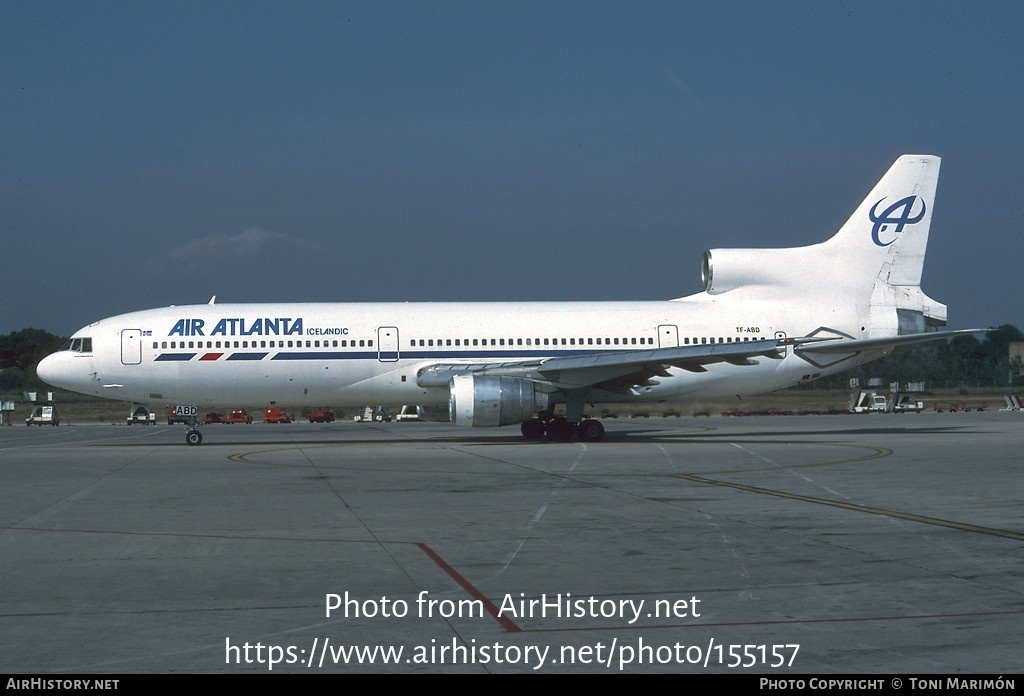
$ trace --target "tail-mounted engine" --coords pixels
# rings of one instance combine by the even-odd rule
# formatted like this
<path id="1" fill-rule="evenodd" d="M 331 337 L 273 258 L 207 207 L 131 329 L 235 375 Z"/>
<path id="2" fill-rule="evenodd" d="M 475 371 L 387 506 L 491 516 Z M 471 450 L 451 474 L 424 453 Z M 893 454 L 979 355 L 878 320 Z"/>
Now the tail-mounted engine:
<path id="1" fill-rule="evenodd" d="M 775 249 L 715 249 L 704 252 L 701 265 L 702 280 L 707 293 L 715 295 L 748 286 L 795 287 L 802 285 L 821 285 L 819 276 L 821 259 L 818 264 L 812 263 L 811 251 L 816 247 L 798 247 Z"/>

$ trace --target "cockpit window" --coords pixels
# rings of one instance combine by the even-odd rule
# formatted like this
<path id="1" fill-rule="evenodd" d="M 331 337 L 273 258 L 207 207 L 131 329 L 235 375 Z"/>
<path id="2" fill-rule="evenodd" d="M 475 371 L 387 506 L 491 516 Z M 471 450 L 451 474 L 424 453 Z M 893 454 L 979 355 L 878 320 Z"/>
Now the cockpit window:
<path id="1" fill-rule="evenodd" d="M 61 347 L 60 351 L 69 351 L 81 353 L 92 353 L 92 341 L 91 337 L 75 337 L 70 339 Z"/>

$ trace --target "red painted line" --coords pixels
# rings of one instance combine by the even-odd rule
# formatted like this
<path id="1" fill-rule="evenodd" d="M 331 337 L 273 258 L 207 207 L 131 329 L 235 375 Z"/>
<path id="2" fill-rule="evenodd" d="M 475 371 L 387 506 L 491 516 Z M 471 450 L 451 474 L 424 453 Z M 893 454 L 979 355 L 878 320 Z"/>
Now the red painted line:
<path id="1" fill-rule="evenodd" d="M 225 354 L 223 353 L 207 353 L 200 356 L 199 361 L 216 361 Z"/>
<path id="2" fill-rule="evenodd" d="M 0 527 L 1 532 L 26 532 L 103 534 L 126 536 L 147 536 L 270 542 L 283 542 L 363 544 L 378 545 L 382 544 L 415 545 L 431 559 L 450 577 L 471 596 L 481 602 L 485 609 L 508 633 L 583 633 L 601 631 L 685 629 L 698 629 L 732 627 L 786 625 L 805 625 L 839 623 L 854 623 L 896 621 L 913 621 L 1024 615 L 1024 610 L 1020 609 L 899 615 L 880 615 L 855 617 L 738 621 L 675 624 L 671 623 L 624 627 L 620 625 L 559 628 L 545 628 L 523 629 L 507 618 L 500 615 L 498 607 L 425 543 L 406 541 L 384 541 L 358 539 L 291 537 L 276 536 L 271 537 L 240 535 L 167 532 L 145 532 L 68 528 Z"/>
<path id="3" fill-rule="evenodd" d="M 482 603 L 487 612 L 507 631 L 515 633 L 523 630 L 506 617 L 500 615 L 499 608 L 488 598 L 453 568 L 426 544 L 417 542 L 417 546 L 433 560 L 447 574 L 471 596 Z"/>

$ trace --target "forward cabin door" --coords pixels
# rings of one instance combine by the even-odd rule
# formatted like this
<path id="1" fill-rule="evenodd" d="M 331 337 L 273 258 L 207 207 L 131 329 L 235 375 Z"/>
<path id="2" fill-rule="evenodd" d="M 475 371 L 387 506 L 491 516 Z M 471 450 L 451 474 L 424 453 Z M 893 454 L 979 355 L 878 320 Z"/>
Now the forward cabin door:
<path id="1" fill-rule="evenodd" d="M 382 362 L 393 362 L 399 360 L 399 333 L 397 327 L 378 327 L 378 359 Z"/>
<path id="2" fill-rule="evenodd" d="M 141 364 L 142 360 L 142 347 L 141 343 L 142 331 L 135 329 L 121 330 L 121 360 L 124 365 L 134 365 Z"/>

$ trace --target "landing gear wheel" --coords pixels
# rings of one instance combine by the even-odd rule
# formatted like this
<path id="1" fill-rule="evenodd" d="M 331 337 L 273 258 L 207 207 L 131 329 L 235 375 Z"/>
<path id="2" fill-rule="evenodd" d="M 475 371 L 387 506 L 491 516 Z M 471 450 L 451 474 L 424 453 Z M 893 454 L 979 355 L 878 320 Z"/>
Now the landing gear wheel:
<path id="1" fill-rule="evenodd" d="M 554 419 L 554 413 L 552 409 L 547 409 L 538 413 L 538 417 L 544 424 L 548 423 Z"/>
<path id="2" fill-rule="evenodd" d="M 197 430 L 190 430 L 186 432 L 186 443 L 190 446 L 196 446 L 202 444 L 202 434 Z"/>
<path id="3" fill-rule="evenodd" d="M 546 426 L 547 434 L 550 440 L 555 441 L 563 442 L 571 440 L 574 433 L 574 426 L 565 418 L 560 416 L 552 419 Z"/>
<path id="4" fill-rule="evenodd" d="M 537 440 L 542 439 L 545 433 L 545 426 L 542 420 L 538 418 L 533 418 L 523 422 L 521 426 L 521 432 L 525 439 L 532 440 Z"/>
<path id="5" fill-rule="evenodd" d="M 597 442 L 602 440 L 604 435 L 605 430 L 603 425 L 600 421 L 592 419 L 584 419 L 577 427 L 577 432 L 580 440 L 588 442 Z"/>

